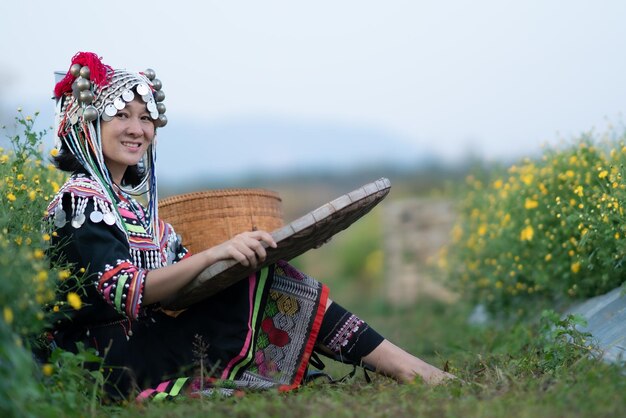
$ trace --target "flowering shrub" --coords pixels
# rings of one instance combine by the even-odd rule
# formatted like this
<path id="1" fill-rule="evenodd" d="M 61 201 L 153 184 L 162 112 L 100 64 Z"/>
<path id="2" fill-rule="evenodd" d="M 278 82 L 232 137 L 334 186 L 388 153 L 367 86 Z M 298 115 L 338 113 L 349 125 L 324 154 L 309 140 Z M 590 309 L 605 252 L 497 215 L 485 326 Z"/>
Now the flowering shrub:
<path id="1" fill-rule="evenodd" d="M 36 338 L 54 315 L 62 315 L 65 310 L 80 308 L 81 303 L 79 294 L 70 292 L 66 301 L 55 302 L 55 292 L 59 284 L 72 280 L 69 270 L 60 266 L 51 267 L 46 255 L 52 232 L 44 229 L 42 221 L 47 204 L 65 180 L 64 175 L 50 163 L 42 148 L 42 141 L 47 131 L 38 132 L 34 130 L 35 118 L 23 115 L 18 108 L 19 115 L 16 119 L 16 133 L 9 136 L 11 149 L 0 148 L 0 310 L 0 416 L 19 416 L 40 415 L 41 411 L 33 412 L 39 403 L 54 396 L 54 387 L 46 386 L 46 380 L 55 382 L 54 377 L 60 371 L 54 362 L 41 364 L 35 362 L 30 352 Z M 54 416 L 54 408 L 48 403 L 47 411 Z M 44 380 L 36 380 L 37 374 Z M 66 403 L 60 408 L 67 409 Z"/>
<path id="2" fill-rule="evenodd" d="M 467 191 L 460 206 L 460 218 L 452 233 L 452 245 L 445 250 L 448 254 L 445 264 L 449 274 L 460 287 L 461 292 L 476 302 L 484 303 L 493 310 L 504 310 L 510 312 L 523 308 L 527 301 L 547 300 L 558 303 L 573 298 L 594 296 L 609 291 L 624 282 L 624 264 L 626 260 L 626 224 L 624 220 L 624 207 L 626 203 L 626 185 L 623 180 L 626 148 L 620 140 L 604 141 L 602 146 L 595 146 L 593 137 L 585 135 L 574 144 L 562 149 L 549 148 L 538 161 L 527 159 L 484 181 L 472 176 L 467 179 Z"/>

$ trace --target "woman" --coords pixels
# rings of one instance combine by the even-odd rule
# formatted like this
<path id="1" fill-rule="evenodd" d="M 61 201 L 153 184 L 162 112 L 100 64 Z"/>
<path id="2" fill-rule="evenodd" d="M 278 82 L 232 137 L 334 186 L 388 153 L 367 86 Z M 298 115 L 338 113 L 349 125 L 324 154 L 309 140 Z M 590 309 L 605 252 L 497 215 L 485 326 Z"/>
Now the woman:
<path id="1" fill-rule="evenodd" d="M 278 388 L 286 390 L 299 386 L 303 379 L 313 350 L 345 362 L 364 365 L 403 383 L 419 378 L 435 385 L 450 376 L 390 343 L 360 319 L 330 300 L 325 286 L 282 261 L 175 315 L 160 308 L 159 303 L 173 295 L 206 268 L 219 260 L 234 259 L 246 266 L 254 267 L 266 258 L 265 246 L 276 247 L 273 237 L 265 231 L 245 232 L 221 244 L 192 255 L 183 246 L 171 226 L 158 219 L 155 168 L 156 129 L 167 124 L 161 84 L 152 70 L 138 73 L 115 69 L 102 63 L 97 54 L 81 52 L 74 56 L 69 70 L 55 88 L 57 103 L 56 122 L 58 155 L 55 159 L 57 168 L 73 173 L 49 205 L 47 218 L 54 229 L 53 258 L 70 263 L 83 278 L 77 283 L 67 283 L 60 293 L 72 291 L 80 294 L 83 304 L 80 310 L 69 310 L 55 322 L 52 334 L 55 345 L 75 352 L 79 343 L 94 348 L 103 359 L 108 394 L 114 398 L 124 398 L 141 389 L 140 398 L 176 396 L 181 393 L 199 393 L 219 383 L 220 388 Z M 146 193 L 147 209 L 130 196 L 141 189 Z"/>

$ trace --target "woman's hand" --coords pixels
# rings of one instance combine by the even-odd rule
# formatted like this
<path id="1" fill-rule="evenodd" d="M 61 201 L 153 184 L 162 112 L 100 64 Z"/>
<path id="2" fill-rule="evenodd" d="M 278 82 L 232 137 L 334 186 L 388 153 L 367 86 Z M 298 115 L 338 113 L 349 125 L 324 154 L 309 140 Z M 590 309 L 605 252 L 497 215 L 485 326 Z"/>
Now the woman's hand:
<path id="1" fill-rule="evenodd" d="M 267 256 L 266 247 L 276 248 L 277 244 L 269 233 L 264 231 L 252 231 L 250 232 L 244 232 L 237 235 L 231 239 L 223 243 L 213 247 L 208 250 L 212 252 L 214 258 L 218 260 L 233 259 L 245 266 L 255 268 L 259 262 L 263 262 Z"/>

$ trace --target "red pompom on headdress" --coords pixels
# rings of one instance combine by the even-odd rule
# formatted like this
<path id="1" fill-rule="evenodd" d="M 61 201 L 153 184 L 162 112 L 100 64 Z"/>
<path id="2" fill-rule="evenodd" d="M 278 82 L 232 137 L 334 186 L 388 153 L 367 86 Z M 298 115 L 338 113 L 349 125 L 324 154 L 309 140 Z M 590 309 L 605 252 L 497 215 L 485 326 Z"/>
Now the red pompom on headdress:
<path id="1" fill-rule="evenodd" d="M 107 85 L 113 70 L 111 66 L 103 64 L 100 57 L 96 54 L 91 52 L 78 52 L 72 59 L 70 67 L 75 64 L 88 67 L 90 71 L 89 80 L 100 87 Z M 54 94 L 57 99 L 64 94 L 72 90 L 72 84 L 76 78 L 68 69 L 68 71 L 64 78 L 55 85 Z"/>

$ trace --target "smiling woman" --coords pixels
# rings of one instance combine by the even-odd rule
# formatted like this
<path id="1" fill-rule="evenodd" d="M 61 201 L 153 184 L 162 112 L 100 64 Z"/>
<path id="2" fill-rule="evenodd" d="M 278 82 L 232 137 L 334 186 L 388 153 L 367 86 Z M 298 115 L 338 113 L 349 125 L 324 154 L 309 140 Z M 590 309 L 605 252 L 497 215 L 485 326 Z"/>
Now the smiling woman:
<path id="1" fill-rule="evenodd" d="M 162 85 L 151 69 L 138 73 L 111 69 L 93 53 L 76 54 L 69 71 L 54 89 L 57 102 L 58 167 L 73 173 L 48 206 L 47 219 L 53 227 L 53 257 L 72 264 L 81 280 L 65 280 L 58 295 L 75 308 L 53 324 L 49 340 L 65 350 L 76 351 L 80 344 L 96 350 L 103 359 L 107 393 L 115 399 L 139 393 L 139 398 L 176 396 L 181 393 L 199 394 L 227 388 L 278 388 L 282 390 L 297 388 L 305 379 L 309 360 L 314 351 L 351 364 L 364 364 L 403 383 L 420 377 L 429 383 L 439 383 L 451 376 L 413 356 L 384 339 L 364 321 L 328 299 L 329 288 L 282 261 L 260 270 L 255 267 L 266 259 L 266 248 L 278 246 L 271 235 L 264 231 L 245 232 L 191 256 L 172 227 L 157 216 L 155 128 L 165 125 Z M 160 303 L 174 295 L 207 268 L 222 260 L 234 260 L 257 272 L 176 314 L 162 309 Z M 147 209 L 131 195 L 139 191 L 146 193 Z"/>
<path id="2" fill-rule="evenodd" d="M 103 142 L 102 147 L 105 163 L 111 174 L 114 182 L 118 185 L 122 184 L 122 178 L 128 167 L 137 165 L 144 155 L 155 136 L 155 126 L 145 105 L 138 97 L 127 103 L 126 107 L 118 112 L 111 121 L 103 122 L 101 126 Z"/>

